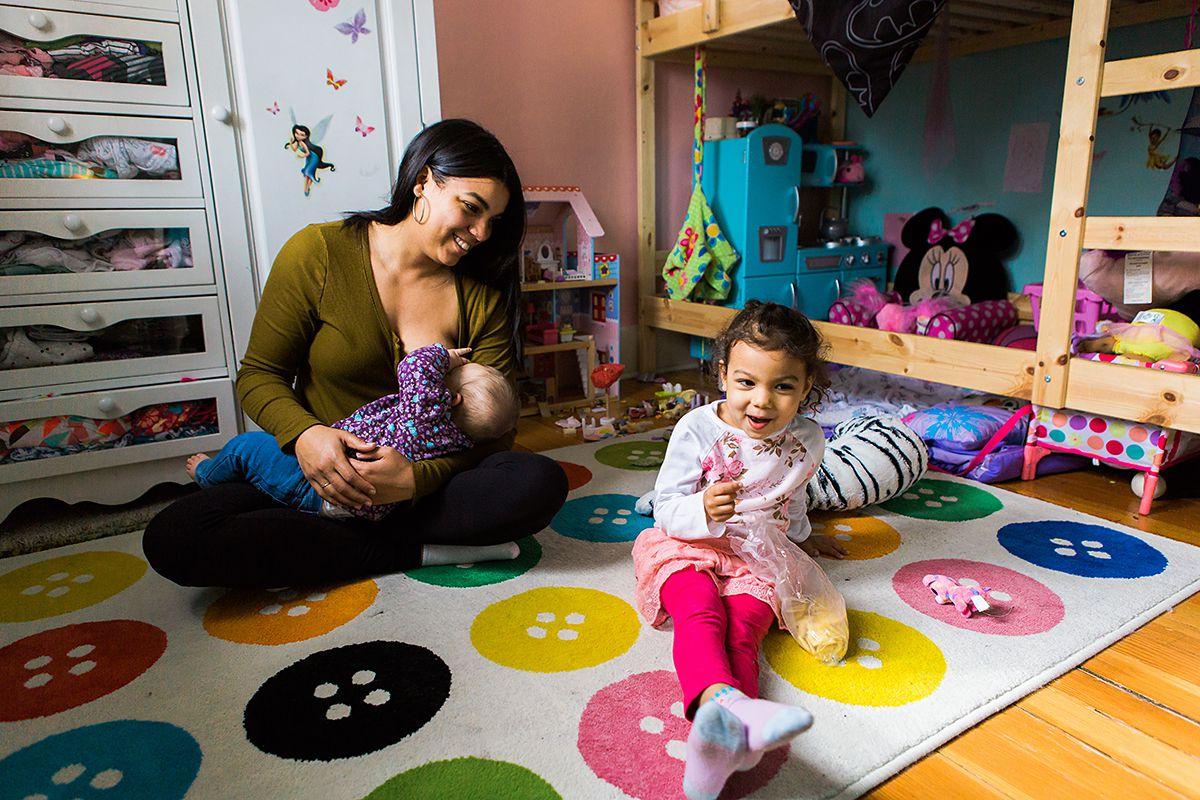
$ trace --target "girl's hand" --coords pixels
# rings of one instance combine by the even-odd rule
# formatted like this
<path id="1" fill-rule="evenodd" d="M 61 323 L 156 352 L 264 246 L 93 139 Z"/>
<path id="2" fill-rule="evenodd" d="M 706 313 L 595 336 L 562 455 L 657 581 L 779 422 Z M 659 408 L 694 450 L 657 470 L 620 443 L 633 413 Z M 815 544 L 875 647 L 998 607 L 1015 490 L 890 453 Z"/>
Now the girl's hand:
<path id="1" fill-rule="evenodd" d="M 361 456 L 353 465 L 361 477 L 367 480 L 376 490 L 371 503 L 378 505 L 406 501 L 411 499 L 415 491 L 415 481 L 412 462 L 395 448 L 380 446 L 365 457 Z"/>
<path id="2" fill-rule="evenodd" d="M 345 431 L 325 426 L 315 425 L 306 430 L 296 439 L 295 452 L 302 471 L 311 486 L 326 501 L 347 508 L 360 508 L 371 501 L 376 492 L 375 487 L 359 473 L 348 457 L 347 450 L 354 451 L 358 454 L 369 455 L 378 450 L 377 446 L 364 441 Z"/>
<path id="3" fill-rule="evenodd" d="M 712 522 L 719 523 L 725 522 L 733 516 L 737 491 L 741 488 L 741 484 L 737 482 L 724 482 L 711 485 L 705 491 L 703 497 L 705 511 L 708 517 Z"/>
<path id="4" fill-rule="evenodd" d="M 808 538 L 799 544 L 800 548 L 807 554 L 814 559 L 821 555 L 841 559 L 848 553 L 841 543 L 829 536 L 821 534 L 811 534 Z"/>
<path id="5" fill-rule="evenodd" d="M 465 357 L 471 352 L 471 348 L 448 349 L 449 357 L 449 370 L 451 371 L 460 368 L 470 361 Z"/>

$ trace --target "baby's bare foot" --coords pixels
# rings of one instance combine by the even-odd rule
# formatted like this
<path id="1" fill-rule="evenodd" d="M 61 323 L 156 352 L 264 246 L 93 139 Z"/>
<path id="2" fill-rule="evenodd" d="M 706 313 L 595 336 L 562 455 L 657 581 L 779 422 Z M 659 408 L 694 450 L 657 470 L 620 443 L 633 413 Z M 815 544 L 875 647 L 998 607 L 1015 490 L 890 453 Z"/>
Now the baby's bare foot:
<path id="1" fill-rule="evenodd" d="M 187 461 L 185 467 L 187 474 L 194 480 L 196 480 L 195 472 L 198 465 L 203 461 L 209 458 L 209 456 L 203 453 L 199 453 L 190 457 Z"/>

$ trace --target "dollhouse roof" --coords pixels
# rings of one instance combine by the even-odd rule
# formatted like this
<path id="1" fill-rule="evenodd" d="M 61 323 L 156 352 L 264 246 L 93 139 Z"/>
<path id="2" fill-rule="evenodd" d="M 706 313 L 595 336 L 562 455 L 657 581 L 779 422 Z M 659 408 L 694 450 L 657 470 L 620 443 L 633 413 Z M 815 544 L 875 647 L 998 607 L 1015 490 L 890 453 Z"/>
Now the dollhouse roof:
<path id="1" fill-rule="evenodd" d="M 545 225 L 553 222 L 540 207 L 532 207 L 533 204 L 554 203 L 568 203 L 573 214 L 589 237 L 596 238 L 604 235 L 604 231 L 592 209 L 578 186 L 523 186 L 525 201 L 531 205 L 528 221 L 530 225 Z M 549 212 L 553 216 L 557 216 L 557 212 Z"/>

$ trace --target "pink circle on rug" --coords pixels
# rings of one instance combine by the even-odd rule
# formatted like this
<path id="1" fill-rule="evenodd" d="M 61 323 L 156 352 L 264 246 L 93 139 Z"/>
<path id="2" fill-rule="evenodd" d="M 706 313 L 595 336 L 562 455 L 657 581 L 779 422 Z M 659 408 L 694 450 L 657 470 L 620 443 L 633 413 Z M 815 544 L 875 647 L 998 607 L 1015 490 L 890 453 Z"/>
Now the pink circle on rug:
<path id="1" fill-rule="evenodd" d="M 601 689 L 586 704 L 579 727 L 578 748 L 585 761 L 597 776 L 638 800 L 675 800 L 680 799 L 687 738 L 691 725 L 686 721 L 678 681 L 673 672 L 661 670 L 636 674 Z M 763 787 L 775 777 L 790 751 L 784 747 L 768 752 L 754 769 L 732 775 L 720 797 L 725 800 L 743 797 Z"/>
<path id="2" fill-rule="evenodd" d="M 893 578 L 893 587 L 899 597 L 914 609 L 928 616 L 956 627 L 991 634 L 1016 636 L 1040 633 L 1055 627 L 1064 617 L 1064 605 L 1058 595 L 1039 581 L 1013 570 L 985 562 L 957 559 L 936 559 L 910 563 L 897 571 Z M 964 585 L 973 580 L 978 586 L 987 588 L 987 601 L 991 606 L 988 612 L 965 617 L 951 604 L 939 605 L 935 601 L 933 592 L 922 584 L 922 578 L 928 574 L 943 574 Z"/>

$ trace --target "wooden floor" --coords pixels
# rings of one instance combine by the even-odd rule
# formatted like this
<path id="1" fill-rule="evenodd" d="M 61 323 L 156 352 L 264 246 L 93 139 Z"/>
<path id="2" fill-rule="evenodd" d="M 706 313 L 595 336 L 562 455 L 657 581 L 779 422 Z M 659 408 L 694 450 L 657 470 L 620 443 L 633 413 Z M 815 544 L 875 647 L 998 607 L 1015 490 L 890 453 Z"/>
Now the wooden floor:
<path id="1" fill-rule="evenodd" d="M 865 796 L 874 800 L 924 800 L 928 798 L 1120 798 L 1126 800 L 1169 798 L 1200 798 L 1200 595 L 1195 595 L 1070 672 L 956 738 Z M 1127 472 L 1097 468 L 1034 480 L 1002 484 L 1002 488 L 1183 542 L 1200 545 L 1200 500 L 1162 498 L 1146 518 L 1136 514 L 1138 501 L 1129 489 Z M 579 443 L 580 436 L 563 436 L 553 419 L 529 418 L 520 421 L 518 446 L 537 451 Z M 646 399 L 656 387 L 625 380 L 621 383 L 627 399 Z M 698 372 L 667 376 L 685 386 L 699 387 Z"/>

